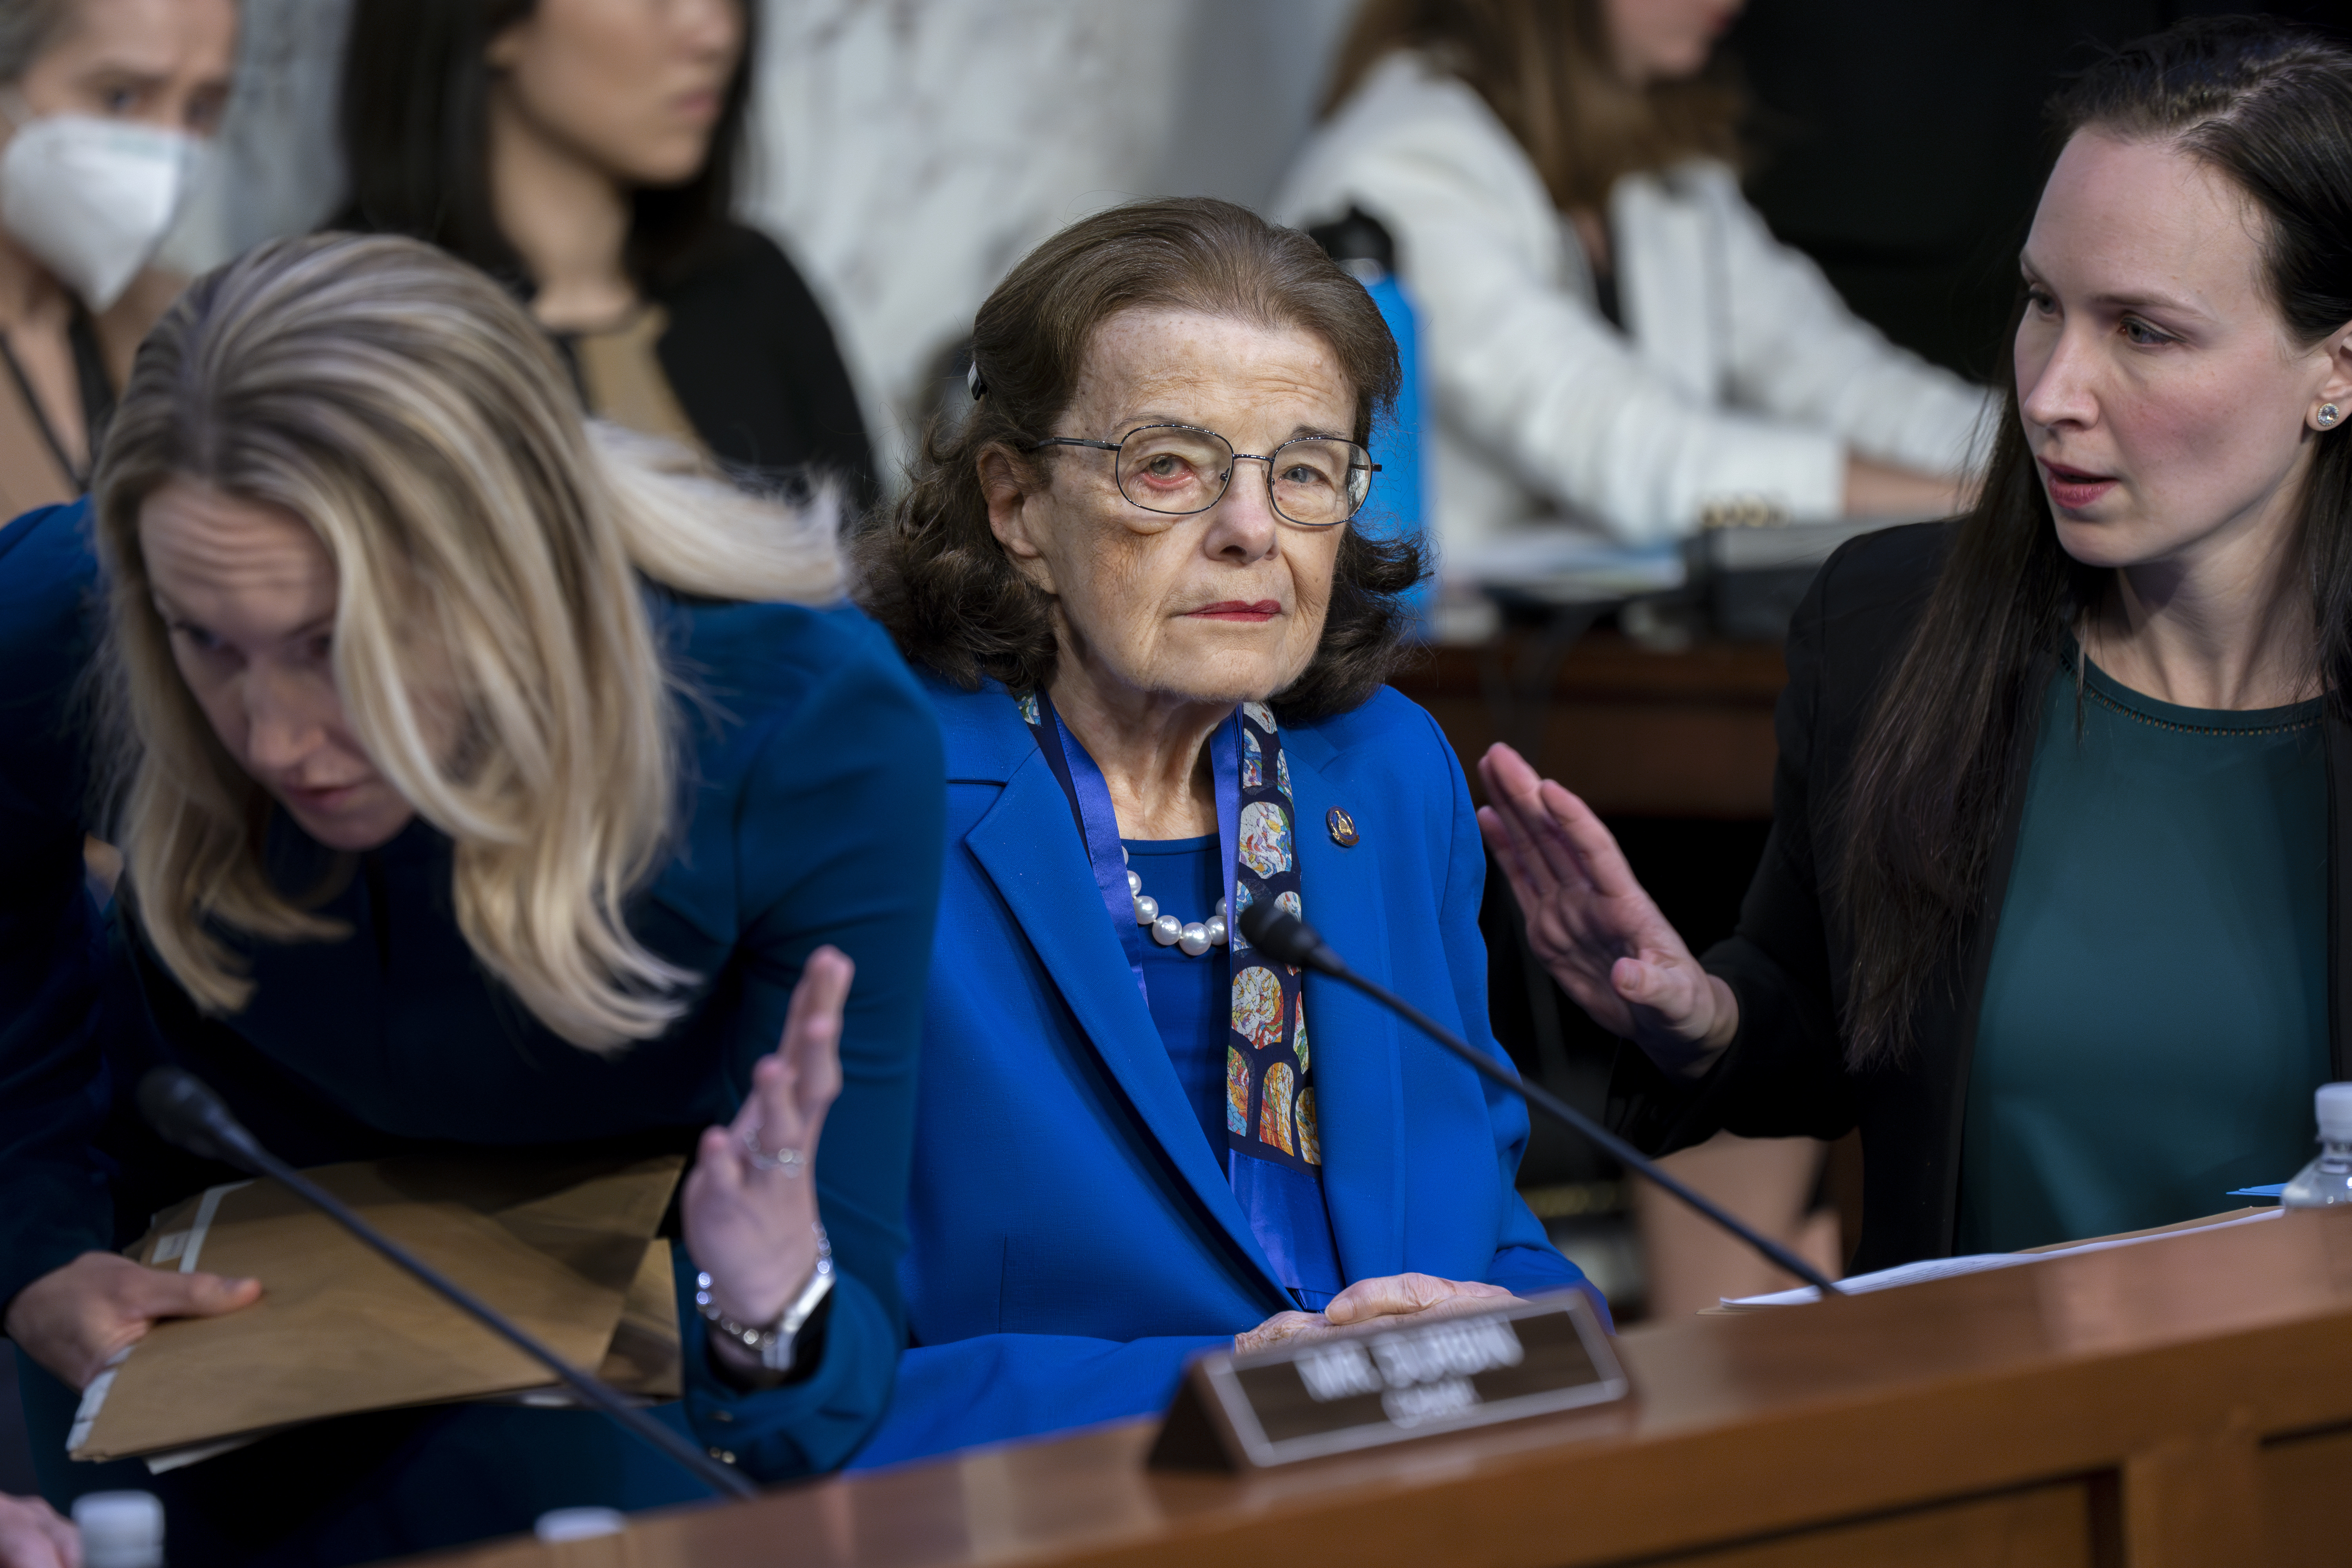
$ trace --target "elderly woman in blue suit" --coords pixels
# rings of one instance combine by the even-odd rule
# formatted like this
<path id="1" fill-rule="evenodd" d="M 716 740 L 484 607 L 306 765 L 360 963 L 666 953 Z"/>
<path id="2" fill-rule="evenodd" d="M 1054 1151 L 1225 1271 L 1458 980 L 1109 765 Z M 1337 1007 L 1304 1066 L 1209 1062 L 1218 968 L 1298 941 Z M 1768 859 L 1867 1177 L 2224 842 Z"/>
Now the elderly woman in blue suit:
<path id="1" fill-rule="evenodd" d="M 858 1462 L 868 1465 L 1153 1410 L 1167 1401 L 1190 1354 L 1582 1284 L 1513 1189 L 1528 1125 L 1521 1107 L 1364 999 L 1255 953 L 1236 929 L 1240 909 L 1266 899 L 1303 911 L 1350 961 L 1490 1051 L 1478 912 L 1485 860 L 1462 770 L 1430 715 L 1382 684 L 1402 645 L 1399 595 L 1422 571 L 1416 548 L 1350 528 L 1373 482 L 1370 421 L 1398 383 L 1394 347 L 1370 297 L 1306 238 L 1219 201 L 1132 204 L 1077 223 L 1027 257 L 975 320 L 972 416 L 930 443 L 906 499 L 859 545 L 863 599 L 921 672 L 943 725 L 949 772 L 945 880 L 928 998 L 906 1280 L 913 1336 L 890 1416 Z"/>

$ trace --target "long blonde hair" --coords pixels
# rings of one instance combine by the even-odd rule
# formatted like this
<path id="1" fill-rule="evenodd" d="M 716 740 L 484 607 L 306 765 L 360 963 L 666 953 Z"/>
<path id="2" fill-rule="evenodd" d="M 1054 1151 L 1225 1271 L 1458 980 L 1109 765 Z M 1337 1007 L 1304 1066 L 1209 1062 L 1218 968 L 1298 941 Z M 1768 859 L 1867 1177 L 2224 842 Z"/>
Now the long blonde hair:
<path id="1" fill-rule="evenodd" d="M 238 1011 L 253 987 L 222 932 L 270 941 L 335 940 L 348 933 L 275 886 L 260 854 L 271 803 L 219 742 L 177 670 L 148 580 L 138 525 L 145 499 L 177 479 L 289 510 L 312 527 L 338 574 L 332 668 L 352 734 L 418 814 L 454 840 L 453 900 L 459 927 L 478 960 L 552 1031 L 583 1048 L 605 1052 L 658 1034 L 684 1009 L 677 992 L 695 979 L 644 947 L 625 925 L 624 902 L 655 869 L 675 829 L 681 792 L 677 697 L 649 617 L 641 576 L 695 596 L 816 602 L 838 596 L 840 572 L 830 502 L 793 510 L 744 495 L 660 445 L 586 423 L 551 342 L 507 293 L 478 270 L 409 238 L 324 235 L 268 244 L 197 281 L 142 347 L 93 483 L 99 549 L 110 581 L 109 687 L 118 717 L 121 835 L 136 916 L 162 962 L 206 1011 Z M 436 703 L 455 717 L 458 742 L 439 754 L 427 740 Z"/>

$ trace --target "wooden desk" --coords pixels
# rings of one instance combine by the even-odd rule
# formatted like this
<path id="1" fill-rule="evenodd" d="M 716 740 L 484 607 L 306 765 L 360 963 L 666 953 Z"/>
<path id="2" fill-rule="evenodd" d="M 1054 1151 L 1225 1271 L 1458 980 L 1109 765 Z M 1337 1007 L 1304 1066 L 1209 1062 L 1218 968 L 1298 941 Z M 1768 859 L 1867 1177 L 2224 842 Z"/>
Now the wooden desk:
<path id="1" fill-rule="evenodd" d="M 1515 634 L 1487 647 L 1438 647 L 1394 681 L 1399 689 L 1431 710 L 1457 749 L 1476 794 L 1475 759 L 1496 740 L 1536 743 L 1535 766 L 1575 791 L 1602 815 L 1769 818 L 1774 760 L 1773 706 L 1787 677 L 1781 648 L 1775 643 L 1705 641 L 1673 655 L 1646 652 L 1612 630 L 1590 633 L 1570 646 L 1547 681 L 1540 679 L 1550 658 L 1537 634 Z"/>
<path id="2" fill-rule="evenodd" d="M 1635 1328 L 1620 1342 L 1638 1394 L 1636 1405 L 1245 1479 L 1146 1472 L 1150 1422 L 783 1491 L 753 1504 L 641 1516 L 624 1536 L 560 1547 L 509 1542 L 440 1560 L 478 1568 L 750 1568 L 760 1564 L 1104 1568 L 1248 1562 L 1293 1568 L 1567 1568 L 1572 1564 L 1675 1564 L 1688 1568 L 1794 1568 L 1812 1564 L 2304 1565 L 2352 1561 L 2352 1213 L 2304 1214 L 1816 1306 Z"/>

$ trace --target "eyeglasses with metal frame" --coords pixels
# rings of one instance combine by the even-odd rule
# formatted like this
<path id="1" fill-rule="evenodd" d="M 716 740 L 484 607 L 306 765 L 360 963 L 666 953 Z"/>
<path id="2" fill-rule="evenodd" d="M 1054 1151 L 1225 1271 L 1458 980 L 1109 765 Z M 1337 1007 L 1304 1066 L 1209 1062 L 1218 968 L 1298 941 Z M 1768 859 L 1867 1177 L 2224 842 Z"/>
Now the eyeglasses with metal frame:
<path id="1" fill-rule="evenodd" d="M 1264 455 L 1239 453 L 1224 437 L 1202 427 L 1167 423 L 1139 426 L 1116 442 L 1072 437 L 1049 437 L 1025 448 L 1032 453 L 1055 445 L 1097 449 L 1114 454 L 1114 477 L 1121 495 L 1138 507 L 1164 516 L 1191 516 L 1208 510 L 1223 499 L 1236 461 L 1265 463 L 1270 504 L 1278 516 L 1294 526 L 1320 530 L 1343 525 L 1360 511 L 1369 496 L 1372 475 L 1381 470 L 1365 447 L 1352 441 L 1326 437 L 1296 437 Z"/>

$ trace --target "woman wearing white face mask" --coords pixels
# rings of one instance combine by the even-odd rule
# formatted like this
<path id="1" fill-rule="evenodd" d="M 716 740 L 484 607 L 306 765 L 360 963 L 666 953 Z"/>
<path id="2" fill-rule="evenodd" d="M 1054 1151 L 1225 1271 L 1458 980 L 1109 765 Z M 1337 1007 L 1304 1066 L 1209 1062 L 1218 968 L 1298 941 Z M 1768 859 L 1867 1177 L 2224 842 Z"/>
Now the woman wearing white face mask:
<path id="1" fill-rule="evenodd" d="M 0 0 L 0 519 L 78 495 L 84 488 L 96 444 L 138 343 L 179 290 L 181 279 L 147 268 L 193 183 L 204 144 L 217 127 L 229 89 L 237 22 L 236 0 Z"/>

